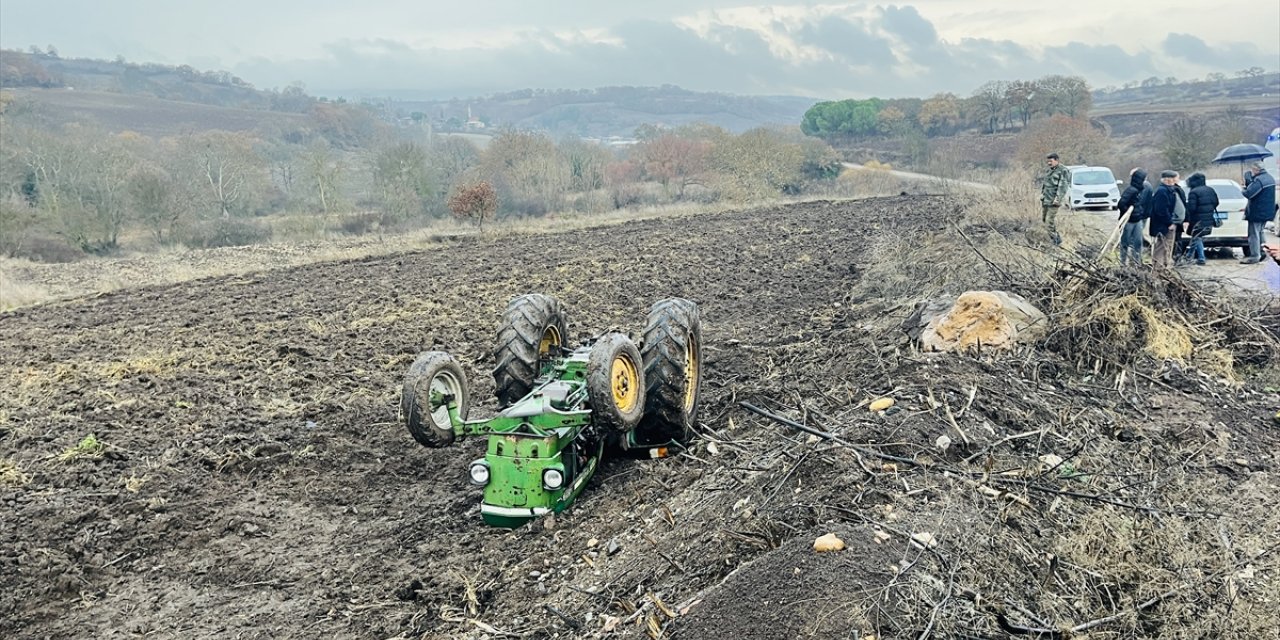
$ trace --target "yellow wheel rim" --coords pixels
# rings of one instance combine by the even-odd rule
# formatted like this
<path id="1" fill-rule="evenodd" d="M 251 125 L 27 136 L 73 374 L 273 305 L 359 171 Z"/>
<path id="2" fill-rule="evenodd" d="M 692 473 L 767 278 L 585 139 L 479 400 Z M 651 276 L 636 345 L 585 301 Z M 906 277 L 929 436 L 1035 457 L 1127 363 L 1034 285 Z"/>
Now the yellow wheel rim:
<path id="1" fill-rule="evenodd" d="M 611 385 L 614 404 L 621 413 L 628 413 L 636 406 L 640 394 L 639 373 L 636 365 L 628 356 L 620 355 L 613 360 L 611 371 Z"/>
<path id="2" fill-rule="evenodd" d="M 558 328 L 554 326 L 546 327 L 546 329 L 543 336 L 539 344 L 539 356 L 542 357 L 549 355 L 553 347 L 557 347 L 563 344 Z"/>
<path id="3" fill-rule="evenodd" d="M 686 388 L 684 400 L 684 409 L 686 413 L 692 412 L 696 398 L 700 373 L 699 369 L 700 365 L 697 353 L 697 346 L 691 335 L 686 345 Z"/>

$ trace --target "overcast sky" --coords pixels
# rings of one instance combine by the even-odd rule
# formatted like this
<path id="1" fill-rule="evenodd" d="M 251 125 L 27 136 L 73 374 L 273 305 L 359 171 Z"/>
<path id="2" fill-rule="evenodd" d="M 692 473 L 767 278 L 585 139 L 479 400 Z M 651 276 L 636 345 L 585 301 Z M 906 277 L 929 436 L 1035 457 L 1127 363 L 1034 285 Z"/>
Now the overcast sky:
<path id="1" fill-rule="evenodd" d="M 689 89 L 754 94 L 791 94 L 817 97 L 926 96 L 942 90 L 966 94 L 989 79 L 1031 79 L 1052 73 L 1079 73 L 1097 87 L 1155 76 L 1200 77 L 1211 71 L 1233 72 L 1253 65 L 1280 71 L 1280 1 L 1261 0 L 1214 7 L 1203 0 L 1029 2 L 1025 0 L 915 0 L 901 4 L 793 2 L 766 6 L 728 0 L 478 0 L 447 2 L 433 0 L 226 0 L 192 3 L 170 0 L 0 0 L 0 47 L 56 46 L 63 55 L 192 65 L 205 70 L 227 70 L 262 88 L 282 87 L 298 80 L 314 93 L 462 96 L 517 89 L 675 84 Z"/>

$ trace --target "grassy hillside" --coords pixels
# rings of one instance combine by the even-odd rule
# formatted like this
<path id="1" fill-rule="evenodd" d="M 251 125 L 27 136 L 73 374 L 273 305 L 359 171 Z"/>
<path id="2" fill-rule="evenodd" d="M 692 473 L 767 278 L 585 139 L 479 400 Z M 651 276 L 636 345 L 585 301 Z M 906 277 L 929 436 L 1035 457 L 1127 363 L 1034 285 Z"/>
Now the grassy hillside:
<path id="1" fill-rule="evenodd" d="M 1117 89 L 1104 89 L 1093 92 L 1094 116 L 1127 111 L 1132 109 L 1175 106 L 1178 110 L 1185 111 L 1184 105 L 1230 105 L 1248 108 L 1260 102 L 1262 106 L 1280 106 L 1280 73 L 1259 73 L 1255 75 L 1234 78 L 1218 77 L 1211 79 L 1168 82 L 1150 78 L 1134 86 Z"/>
<path id="2" fill-rule="evenodd" d="M 267 132 L 303 127 L 307 118 L 302 114 L 269 111 L 174 101 L 147 96 L 65 88 L 61 89 L 19 89 L 12 92 L 20 108 L 32 109 L 47 122 L 58 124 L 72 122 L 96 126 L 111 132 L 134 131 L 151 136 L 162 137 L 216 129 L 239 132 Z"/>
<path id="3" fill-rule="evenodd" d="M 224 71 L 200 71 L 187 65 L 173 66 L 150 63 L 133 63 L 120 58 L 112 61 L 80 58 L 62 58 L 54 54 L 0 50 L 0 85 L 7 89 L 34 88 L 65 88 L 83 91 L 118 93 L 217 106 L 299 113 L 307 112 L 317 101 L 297 87 L 289 87 L 282 91 L 257 89 L 244 80 Z"/>

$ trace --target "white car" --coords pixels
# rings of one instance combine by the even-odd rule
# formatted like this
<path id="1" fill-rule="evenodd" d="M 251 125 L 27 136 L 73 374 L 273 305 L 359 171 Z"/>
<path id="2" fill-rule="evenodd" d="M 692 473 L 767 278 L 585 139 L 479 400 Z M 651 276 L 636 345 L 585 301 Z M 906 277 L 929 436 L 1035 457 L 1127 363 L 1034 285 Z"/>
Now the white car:
<path id="1" fill-rule="evenodd" d="M 1068 190 L 1068 204 L 1071 210 L 1093 209 L 1115 210 L 1120 196 L 1120 189 L 1110 168 L 1093 166 L 1078 166 L 1070 169 L 1071 183 Z"/>

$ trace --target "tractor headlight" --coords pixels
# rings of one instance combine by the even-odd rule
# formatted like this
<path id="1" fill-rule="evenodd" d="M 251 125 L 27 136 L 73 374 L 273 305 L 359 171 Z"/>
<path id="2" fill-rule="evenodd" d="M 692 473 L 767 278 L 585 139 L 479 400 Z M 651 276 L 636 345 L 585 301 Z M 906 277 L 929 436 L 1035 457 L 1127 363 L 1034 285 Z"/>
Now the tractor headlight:
<path id="1" fill-rule="evenodd" d="M 557 490 L 563 487 L 564 481 L 564 475 L 561 470 L 553 468 L 544 469 L 542 477 L 544 488 L 548 490 Z"/>
<path id="2" fill-rule="evenodd" d="M 469 468 L 469 476 L 471 483 L 479 486 L 483 486 L 487 484 L 490 478 L 490 470 L 488 464 L 483 461 L 476 461 L 471 464 Z"/>

